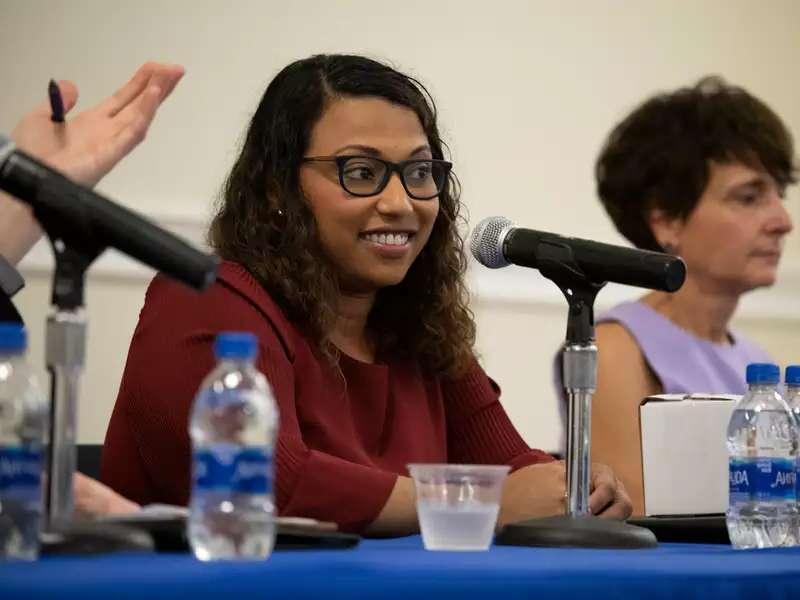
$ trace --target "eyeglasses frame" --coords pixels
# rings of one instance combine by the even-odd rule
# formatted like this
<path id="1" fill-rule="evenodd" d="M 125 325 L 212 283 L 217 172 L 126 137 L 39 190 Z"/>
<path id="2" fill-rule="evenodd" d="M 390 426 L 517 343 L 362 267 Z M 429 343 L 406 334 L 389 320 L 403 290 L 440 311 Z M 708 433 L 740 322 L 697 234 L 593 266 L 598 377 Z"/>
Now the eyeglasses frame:
<path id="1" fill-rule="evenodd" d="M 339 181 L 342 188 L 348 193 L 357 197 L 370 197 L 380 194 L 386 187 L 393 173 L 397 174 L 406 192 L 410 198 L 417 200 L 430 200 L 438 196 L 446 190 L 448 178 L 452 168 L 452 162 L 439 159 L 425 158 L 411 159 L 395 163 L 375 156 L 365 155 L 339 155 L 335 156 L 320 156 L 304 157 L 301 162 L 336 162 Z M 366 194 L 353 192 L 344 184 L 344 166 L 350 160 L 359 158 L 373 160 L 385 165 L 386 169 L 383 178 L 373 193 Z M 409 190 L 403 174 L 404 169 L 412 164 L 421 162 L 437 164 L 444 168 L 444 177 L 441 188 L 434 195 L 422 197 L 416 195 Z"/>

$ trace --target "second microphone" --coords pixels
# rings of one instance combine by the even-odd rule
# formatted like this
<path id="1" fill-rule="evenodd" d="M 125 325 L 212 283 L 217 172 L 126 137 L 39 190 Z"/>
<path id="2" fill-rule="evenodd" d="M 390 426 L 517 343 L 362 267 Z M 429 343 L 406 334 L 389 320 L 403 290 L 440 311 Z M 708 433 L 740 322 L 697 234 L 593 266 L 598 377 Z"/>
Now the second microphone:
<path id="1" fill-rule="evenodd" d="M 470 244 L 471 252 L 478 262 L 490 268 L 499 268 L 512 264 L 538 269 L 546 268 L 554 260 L 566 262 L 580 269 L 586 278 L 596 283 L 613 282 L 639 287 L 671 292 L 678 290 L 685 280 L 686 266 L 680 258 L 667 254 L 624 247 L 576 238 L 563 237 L 556 234 L 515 227 L 511 221 L 503 217 L 488 217 L 480 222 L 472 232 Z"/>

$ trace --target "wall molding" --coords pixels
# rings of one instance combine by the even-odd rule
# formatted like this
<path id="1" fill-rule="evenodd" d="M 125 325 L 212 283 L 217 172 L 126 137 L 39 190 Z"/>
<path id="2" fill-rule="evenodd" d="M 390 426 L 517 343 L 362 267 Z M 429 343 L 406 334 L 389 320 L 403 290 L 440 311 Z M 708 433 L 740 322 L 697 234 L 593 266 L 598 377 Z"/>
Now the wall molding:
<path id="1" fill-rule="evenodd" d="M 533 270 L 513 266 L 496 270 L 484 269 L 470 258 L 469 279 L 471 289 L 476 301 L 482 304 L 498 304 L 522 308 L 530 306 L 566 307 L 566 302 L 557 286 Z M 783 320 L 800 320 L 800 311 L 796 308 L 800 293 L 800 268 L 784 266 L 780 270 L 777 284 L 770 288 L 753 291 L 743 297 L 736 314 L 737 318 Z M 595 309 L 603 310 L 623 301 L 635 299 L 646 293 L 642 289 L 609 283 L 598 295 Z M 784 257 L 784 264 L 794 262 L 791 257 Z"/>
<path id="2" fill-rule="evenodd" d="M 470 258 L 468 280 L 475 302 L 482 305 L 501 305 L 520 309 L 538 307 L 562 307 L 566 304 L 556 286 L 533 270 L 513 266 L 496 270 L 485 269 Z M 795 308 L 800 296 L 800 268 L 789 264 L 800 262 L 788 255 L 783 262 L 777 284 L 771 288 L 752 292 L 744 297 L 737 313 L 737 318 L 793 320 L 800 320 L 800 312 Z M 148 281 L 154 274 L 153 270 L 113 250 L 107 250 L 92 266 L 89 272 L 89 281 L 116 280 Z M 198 247 L 207 249 L 205 239 L 208 219 L 200 215 L 173 215 L 149 215 L 151 220 Z M 19 266 L 25 277 L 48 277 L 53 271 L 52 253 L 48 243 L 43 240 L 36 245 Z M 642 290 L 626 286 L 609 284 L 598 296 L 597 309 L 601 310 L 622 301 L 635 298 L 643 294 Z"/>

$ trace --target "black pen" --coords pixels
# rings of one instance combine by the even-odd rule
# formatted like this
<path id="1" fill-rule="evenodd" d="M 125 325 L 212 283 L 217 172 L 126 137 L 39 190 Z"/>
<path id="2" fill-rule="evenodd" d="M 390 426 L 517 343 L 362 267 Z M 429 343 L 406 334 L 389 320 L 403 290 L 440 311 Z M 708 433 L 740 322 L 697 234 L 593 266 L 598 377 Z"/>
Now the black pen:
<path id="1" fill-rule="evenodd" d="M 58 123 L 64 123 L 64 108 L 63 99 L 59 87 L 54 80 L 51 79 L 48 86 L 48 93 L 51 109 L 51 121 Z"/>

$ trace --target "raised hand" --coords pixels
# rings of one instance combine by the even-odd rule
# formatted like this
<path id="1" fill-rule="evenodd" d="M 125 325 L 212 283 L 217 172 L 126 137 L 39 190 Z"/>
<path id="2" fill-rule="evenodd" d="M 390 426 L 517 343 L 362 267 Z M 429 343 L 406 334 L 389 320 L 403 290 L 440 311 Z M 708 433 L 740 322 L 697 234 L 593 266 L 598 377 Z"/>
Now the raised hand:
<path id="1" fill-rule="evenodd" d="M 108 98 L 70 118 L 68 114 L 77 102 L 78 90 L 73 83 L 64 80 L 58 83 L 67 117 L 64 123 L 52 123 L 49 101 L 45 101 L 21 119 L 12 132 L 12 138 L 21 149 L 62 172 L 75 181 L 87 186 L 93 186 L 142 141 L 160 105 L 171 93 L 185 72 L 181 66 L 163 63 L 149 62 L 140 67 L 129 81 Z M 0 254 L 14 265 L 24 256 L 41 236 L 42 232 L 28 206 L 14 200 L 10 196 L 0 193 Z"/>
<path id="2" fill-rule="evenodd" d="M 92 187 L 136 146 L 143 140 L 159 106 L 171 93 L 185 72 L 181 66 L 154 62 L 148 62 L 140 67 L 129 81 L 108 98 L 69 119 L 69 112 L 77 102 L 78 90 L 71 81 L 59 81 L 67 118 L 65 123 L 53 123 L 50 119 L 51 114 L 49 102 L 45 101 L 22 119 L 14 129 L 11 136 L 20 148 L 62 171 L 76 182 Z"/>

